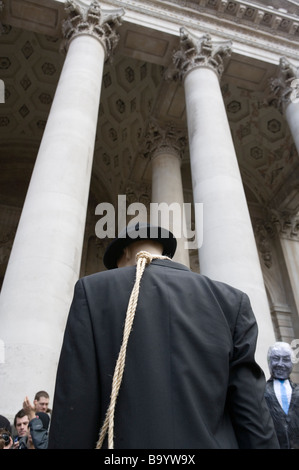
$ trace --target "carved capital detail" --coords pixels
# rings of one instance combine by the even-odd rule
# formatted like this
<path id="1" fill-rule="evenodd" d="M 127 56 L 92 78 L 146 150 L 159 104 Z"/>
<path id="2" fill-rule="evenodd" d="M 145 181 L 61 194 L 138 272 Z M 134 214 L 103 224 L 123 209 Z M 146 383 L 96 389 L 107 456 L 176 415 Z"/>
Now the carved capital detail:
<path id="1" fill-rule="evenodd" d="M 269 86 L 269 95 L 267 100 L 269 104 L 275 106 L 282 113 L 284 112 L 287 105 L 291 102 L 297 102 L 298 98 L 298 84 L 299 72 L 298 68 L 292 65 L 287 59 L 283 57 L 280 61 L 278 72 L 277 76 L 270 79 Z"/>
<path id="2" fill-rule="evenodd" d="M 272 241 L 275 237 L 276 233 L 281 238 L 282 238 L 299 242 L 299 212 L 295 213 L 291 213 L 287 211 L 281 211 L 271 208 L 264 219 L 258 218 L 254 220 L 253 225 L 256 242 L 260 257 L 265 266 L 269 269 L 272 265 Z"/>
<path id="3" fill-rule="evenodd" d="M 259 219 L 255 221 L 254 228 L 255 237 L 257 246 L 261 259 L 266 267 L 269 268 L 272 266 L 272 248 L 271 241 L 274 236 L 274 230 L 273 226 L 271 222 Z"/>
<path id="4" fill-rule="evenodd" d="M 93 1 L 88 8 L 82 8 L 73 0 L 67 0 L 65 4 L 65 9 L 68 15 L 63 23 L 62 30 L 64 38 L 63 49 L 66 51 L 71 40 L 80 35 L 85 34 L 93 36 L 100 40 L 105 49 L 106 59 L 110 58 L 119 40 L 119 36 L 116 31 L 117 27 L 121 25 L 121 18 L 125 12 L 122 8 L 103 11 L 100 6 L 97 0 Z"/>
<path id="5" fill-rule="evenodd" d="M 272 222 L 276 227 L 279 234 L 282 238 L 299 241 L 299 213 L 291 214 L 288 212 L 281 212 L 276 210 L 272 210 Z"/>
<path id="6" fill-rule="evenodd" d="M 180 49 L 174 53 L 173 58 L 174 68 L 175 70 L 169 78 L 178 79 L 183 79 L 186 74 L 191 70 L 198 67 L 207 67 L 213 69 L 220 79 L 224 70 L 224 60 L 230 56 L 232 51 L 232 41 L 212 41 L 210 35 L 207 34 L 201 37 L 195 36 L 186 29 L 182 27 L 180 30 Z"/>
<path id="7" fill-rule="evenodd" d="M 145 151 L 144 153 L 146 157 L 154 158 L 162 153 L 170 153 L 174 155 L 181 160 L 187 142 L 187 138 L 185 132 L 177 128 L 170 122 L 166 124 L 164 128 L 160 127 L 160 126 L 156 121 L 152 120 L 149 124 L 147 133 L 145 137 Z"/>

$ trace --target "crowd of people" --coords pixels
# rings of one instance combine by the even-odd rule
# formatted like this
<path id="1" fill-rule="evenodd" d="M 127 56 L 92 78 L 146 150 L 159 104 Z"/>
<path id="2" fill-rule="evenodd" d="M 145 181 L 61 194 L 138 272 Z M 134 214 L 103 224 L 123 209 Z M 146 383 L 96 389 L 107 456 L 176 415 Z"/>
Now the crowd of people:
<path id="1" fill-rule="evenodd" d="M 36 393 L 32 404 L 28 397 L 26 396 L 23 403 L 23 407 L 17 412 L 12 423 L 4 416 L 0 415 L 0 449 L 48 449 L 48 442 L 49 428 L 51 413 L 51 409 L 49 409 L 49 394 L 45 391 L 40 391 Z"/>
<path id="2" fill-rule="evenodd" d="M 292 356 L 292 351 L 289 344 L 282 342 L 277 342 L 269 349 L 268 358 L 269 369 L 272 377 L 267 381 L 265 393 L 265 397 L 273 420 L 280 448 L 284 449 L 291 448 L 299 448 L 299 419 L 298 415 L 299 393 L 299 386 L 290 380 L 290 375 L 293 369 Z M 12 423 L 4 416 L 0 415 L 0 449 L 47 449 L 48 445 L 49 429 L 52 410 L 49 407 L 49 394 L 45 391 L 40 391 L 36 393 L 32 404 L 27 396 L 25 397 L 22 409 L 17 412 Z M 281 388 L 277 388 L 277 382 L 284 382 L 289 389 L 287 401 L 284 405 L 283 395 Z"/>

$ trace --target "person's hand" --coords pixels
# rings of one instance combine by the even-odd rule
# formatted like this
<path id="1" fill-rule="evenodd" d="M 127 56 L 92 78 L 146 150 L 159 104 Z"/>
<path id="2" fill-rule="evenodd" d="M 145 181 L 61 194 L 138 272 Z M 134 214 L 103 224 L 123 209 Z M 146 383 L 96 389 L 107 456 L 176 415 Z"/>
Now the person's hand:
<path id="1" fill-rule="evenodd" d="M 15 440 L 13 443 L 12 449 L 13 448 L 14 449 L 18 449 L 19 447 L 19 440 Z"/>
<path id="2" fill-rule="evenodd" d="M 23 404 L 23 408 L 26 414 L 28 415 L 30 421 L 31 420 L 34 418 L 35 418 L 35 410 L 30 401 L 28 397 L 26 396 L 24 401 Z"/>

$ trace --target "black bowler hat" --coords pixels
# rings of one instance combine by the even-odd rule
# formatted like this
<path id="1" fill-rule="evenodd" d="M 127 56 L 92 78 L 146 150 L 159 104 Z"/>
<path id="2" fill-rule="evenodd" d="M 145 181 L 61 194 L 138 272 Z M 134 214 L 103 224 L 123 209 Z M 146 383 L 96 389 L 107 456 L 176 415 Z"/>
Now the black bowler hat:
<path id="1" fill-rule="evenodd" d="M 177 244 L 176 239 L 172 233 L 164 228 L 143 223 L 139 223 L 127 226 L 108 246 L 105 252 L 103 259 L 104 264 L 107 269 L 117 268 L 117 262 L 123 251 L 123 249 L 132 243 L 139 240 L 148 239 L 156 241 L 163 245 L 163 255 L 172 258 L 176 250 Z"/>

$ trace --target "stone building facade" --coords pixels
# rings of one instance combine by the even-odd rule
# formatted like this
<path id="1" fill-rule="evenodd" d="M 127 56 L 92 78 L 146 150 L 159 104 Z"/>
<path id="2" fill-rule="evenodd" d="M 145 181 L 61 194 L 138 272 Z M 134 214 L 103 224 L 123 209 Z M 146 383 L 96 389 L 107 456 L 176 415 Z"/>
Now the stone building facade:
<path id="1" fill-rule="evenodd" d="M 120 0 L 100 1 L 78 0 L 2 0 L 0 18 L 0 166 L 0 270 L 1 294 L 0 298 L 1 350 L 0 376 L 2 395 L 0 414 L 12 415 L 21 408 L 23 397 L 44 388 L 52 395 L 62 337 L 75 282 L 79 277 L 104 269 L 102 259 L 107 240 L 95 230 L 103 215 L 103 205 L 114 208 L 115 236 L 123 222 L 135 216 L 137 208 L 145 208 L 142 218 L 150 218 L 153 204 L 175 205 L 182 210 L 170 219 L 170 229 L 177 231 L 176 223 L 187 228 L 180 239 L 176 260 L 203 274 L 228 283 L 248 293 L 259 325 L 257 360 L 268 375 L 266 356 L 268 348 L 276 339 L 296 343 L 299 333 L 299 7 L 299 0 L 185 0 Z M 186 239 L 195 232 L 198 243 L 186 245 Z M 168 225 L 170 217 L 161 213 L 161 224 Z"/>

